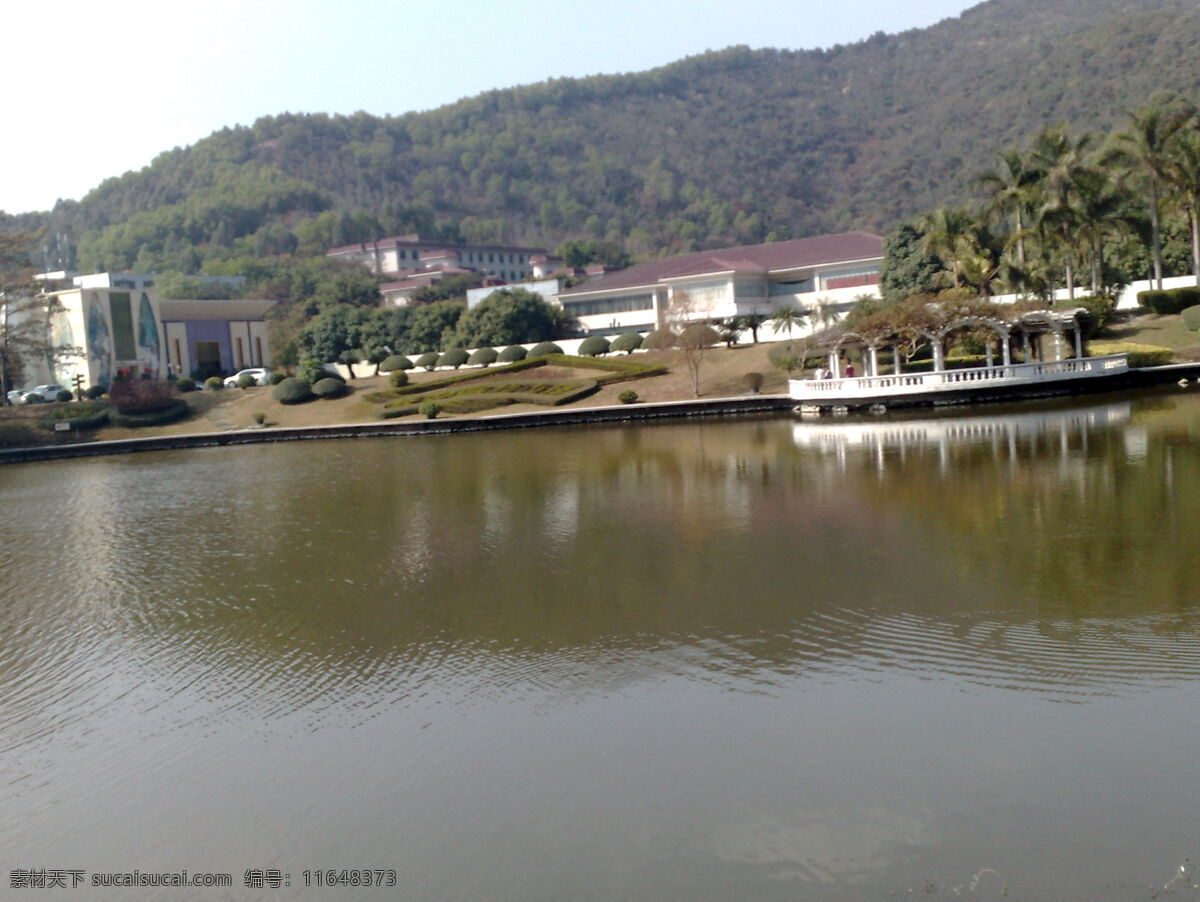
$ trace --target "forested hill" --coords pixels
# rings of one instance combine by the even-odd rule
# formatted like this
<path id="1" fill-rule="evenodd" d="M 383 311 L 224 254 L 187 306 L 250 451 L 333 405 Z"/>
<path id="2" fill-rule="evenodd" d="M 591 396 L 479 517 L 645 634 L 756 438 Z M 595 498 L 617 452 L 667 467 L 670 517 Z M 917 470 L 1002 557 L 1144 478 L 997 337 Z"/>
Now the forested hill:
<path id="1" fill-rule="evenodd" d="M 900 217 L 963 197 L 975 172 L 991 163 L 993 153 L 1054 122 L 1089 130 L 1109 129 L 1158 88 L 1200 94 L 1200 8 L 1182 0 L 991 0 L 931 27 L 819 51 L 726 49 L 637 74 L 557 80 L 484 94 L 429 112 L 394 117 L 283 114 L 215 133 L 192 147 L 165 152 L 144 170 L 108 180 L 79 202 L 60 203 L 52 213 L 20 216 L 22 223 L 47 225 L 46 264 L 75 264 L 80 268 L 195 269 L 205 260 L 246 254 L 319 253 L 325 246 L 417 229 L 475 240 L 554 245 L 569 237 L 615 240 L 639 256 L 849 229 L 885 230 Z"/>

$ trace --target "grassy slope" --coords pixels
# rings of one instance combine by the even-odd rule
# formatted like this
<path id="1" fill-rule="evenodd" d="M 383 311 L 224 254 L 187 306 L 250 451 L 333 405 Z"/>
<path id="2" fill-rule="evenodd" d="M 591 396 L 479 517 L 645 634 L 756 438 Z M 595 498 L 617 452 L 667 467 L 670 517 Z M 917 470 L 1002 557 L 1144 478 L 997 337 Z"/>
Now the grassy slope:
<path id="1" fill-rule="evenodd" d="M 365 401 L 363 396 L 388 387 L 387 376 L 371 376 L 352 381 L 353 393 L 347 397 L 292 406 L 281 405 L 270 396 L 270 387 L 214 392 L 194 392 L 184 396 L 195 413 L 189 418 L 166 426 L 135 429 L 108 427 L 89 434 L 92 441 L 255 428 L 254 413 L 264 413 L 269 426 L 289 427 L 374 421 L 375 405 Z M 786 375 L 769 364 L 766 356 L 769 343 L 732 349 L 712 348 L 706 353 L 702 367 L 703 398 L 737 397 L 748 393 L 741 379 L 749 371 L 763 374 L 762 394 L 786 393 Z M 603 387 L 595 394 L 567 407 L 588 407 L 620 404 L 616 396 L 629 388 L 637 392 L 642 402 L 689 400 L 694 396 L 680 352 L 656 352 L 634 355 L 639 362 L 666 365 L 668 374 Z M 1179 315 L 1125 315 L 1116 319 L 1103 338 L 1138 342 L 1172 348 L 1178 361 L 1200 361 L 1200 333 L 1188 330 Z M 37 419 L 37 409 L 23 407 L 0 409 L 0 423 Z M 511 405 L 472 416 L 525 412 L 546 412 L 549 408 L 539 405 Z M 415 372 L 410 377 L 414 384 L 443 377 L 443 373 Z M 65 438 L 46 433 L 46 444 Z"/>

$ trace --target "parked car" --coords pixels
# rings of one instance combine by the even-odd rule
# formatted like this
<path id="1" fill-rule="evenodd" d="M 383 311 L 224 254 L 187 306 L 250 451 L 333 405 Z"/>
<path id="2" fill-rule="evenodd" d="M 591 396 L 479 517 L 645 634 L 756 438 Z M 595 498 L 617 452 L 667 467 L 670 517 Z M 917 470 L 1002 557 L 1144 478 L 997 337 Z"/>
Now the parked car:
<path id="1" fill-rule="evenodd" d="M 239 380 L 243 375 L 249 375 L 254 377 L 257 385 L 261 386 L 269 384 L 270 370 L 263 368 L 252 368 L 248 369 L 244 369 L 225 379 L 223 384 L 227 388 L 237 388 Z"/>
<path id="2" fill-rule="evenodd" d="M 57 401 L 57 396 L 59 392 L 64 390 L 63 386 L 56 384 L 44 384 L 37 386 L 29 392 L 23 392 L 20 401 L 15 403 L 25 403 L 27 396 L 37 394 L 43 402 L 52 402 Z"/>
<path id="3" fill-rule="evenodd" d="M 22 403 L 25 392 L 26 391 L 18 389 L 19 390 L 12 390 L 8 391 L 6 396 L 9 404 L 14 405 Z"/>

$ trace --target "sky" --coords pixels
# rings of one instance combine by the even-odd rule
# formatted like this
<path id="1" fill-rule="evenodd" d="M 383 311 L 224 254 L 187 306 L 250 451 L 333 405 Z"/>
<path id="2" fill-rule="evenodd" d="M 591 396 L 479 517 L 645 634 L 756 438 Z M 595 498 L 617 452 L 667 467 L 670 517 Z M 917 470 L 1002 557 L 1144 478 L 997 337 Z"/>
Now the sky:
<path id="1" fill-rule="evenodd" d="M 434 108 L 484 91 L 566 76 L 642 71 L 691 55 L 732 45 L 808 49 L 858 41 L 880 30 L 889 33 L 931 25 L 975 5 L 973 0 L 862 0 L 832 5 L 826 0 L 572 0 L 566 3 L 540 0 L 380 0 L 204 0 L 199 4 L 166 3 L 161 0 L 62 0 L 53 4 L 18 0 L 5 9 L 6 48 L 5 135 L 0 141 L 0 210 L 12 213 L 50 209 L 58 198 L 78 199 L 107 178 L 147 166 L 160 152 L 194 143 L 216 130 L 284 112 L 397 114 Z"/>

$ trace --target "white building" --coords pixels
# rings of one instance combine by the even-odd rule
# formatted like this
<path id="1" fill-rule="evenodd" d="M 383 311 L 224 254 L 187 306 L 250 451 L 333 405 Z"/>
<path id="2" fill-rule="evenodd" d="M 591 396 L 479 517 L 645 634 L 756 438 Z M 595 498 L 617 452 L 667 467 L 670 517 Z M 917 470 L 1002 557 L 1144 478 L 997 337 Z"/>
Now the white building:
<path id="1" fill-rule="evenodd" d="M 694 253 L 645 262 L 619 271 L 597 273 L 582 284 L 559 292 L 556 301 L 577 318 L 587 333 L 603 335 L 652 330 L 667 325 L 668 310 L 686 297 L 688 319 L 698 321 L 716 320 L 749 313 L 769 313 L 786 304 L 812 310 L 819 302 L 829 304 L 840 311 L 848 308 L 860 294 L 878 294 L 878 279 L 883 256 L 883 238 L 870 233 L 857 232 Z"/>

